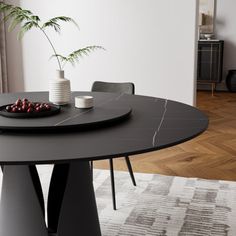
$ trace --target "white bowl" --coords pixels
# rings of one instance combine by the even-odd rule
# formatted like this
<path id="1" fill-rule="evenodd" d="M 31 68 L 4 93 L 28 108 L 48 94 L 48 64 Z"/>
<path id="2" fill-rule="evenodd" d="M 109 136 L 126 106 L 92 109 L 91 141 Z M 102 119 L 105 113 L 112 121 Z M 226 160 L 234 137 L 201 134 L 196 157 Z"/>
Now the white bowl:
<path id="1" fill-rule="evenodd" d="M 75 99 L 75 107 L 78 108 L 89 108 L 93 107 L 93 100 L 94 100 L 92 96 L 76 96 Z"/>

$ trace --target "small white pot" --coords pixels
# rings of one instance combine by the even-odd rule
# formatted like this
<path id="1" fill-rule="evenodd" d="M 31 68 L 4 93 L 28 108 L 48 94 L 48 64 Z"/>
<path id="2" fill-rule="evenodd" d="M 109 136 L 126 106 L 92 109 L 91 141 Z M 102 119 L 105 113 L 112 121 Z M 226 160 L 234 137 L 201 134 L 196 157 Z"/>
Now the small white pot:
<path id="1" fill-rule="evenodd" d="M 57 70 L 57 74 L 56 78 L 50 80 L 49 83 L 49 101 L 57 105 L 65 105 L 71 102 L 71 93 L 70 82 L 68 79 L 64 78 L 64 71 L 60 70 Z"/>
<path id="2" fill-rule="evenodd" d="M 91 96 L 76 96 L 75 99 L 75 107 L 80 108 L 92 108 L 93 106 L 93 97 Z"/>

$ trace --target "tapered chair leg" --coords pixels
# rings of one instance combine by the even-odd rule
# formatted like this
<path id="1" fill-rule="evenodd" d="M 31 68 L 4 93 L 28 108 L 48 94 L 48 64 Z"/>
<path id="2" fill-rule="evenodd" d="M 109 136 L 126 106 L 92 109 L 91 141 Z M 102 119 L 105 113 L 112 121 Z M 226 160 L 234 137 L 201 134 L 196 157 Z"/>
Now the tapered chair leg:
<path id="1" fill-rule="evenodd" d="M 134 186 L 136 186 L 136 182 L 134 176 L 131 164 L 128 156 L 125 156 L 126 163 L 129 171 L 130 176 L 132 180 Z"/>
<path id="2" fill-rule="evenodd" d="M 110 169 L 111 185 L 112 195 L 113 205 L 113 209 L 116 210 L 116 204 L 115 189 L 114 174 L 113 163 L 113 159 L 109 159 L 110 165 Z"/>

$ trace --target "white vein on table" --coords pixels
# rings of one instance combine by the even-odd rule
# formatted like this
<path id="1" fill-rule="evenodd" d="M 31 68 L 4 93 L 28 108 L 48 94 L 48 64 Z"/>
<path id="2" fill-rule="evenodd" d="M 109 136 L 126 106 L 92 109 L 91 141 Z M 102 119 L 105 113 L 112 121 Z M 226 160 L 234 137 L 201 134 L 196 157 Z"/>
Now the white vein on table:
<path id="1" fill-rule="evenodd" d="M 91 109 L 93 108 L 90 109 L 83 112 L 81 112 L 73 116 L 67 118 L 59 122 L 54 125 L 55 126 L 61 125 L 63 123 L 78 117 L 87 113 L 93 110 Z M 106 104 L 112 101 L 113 100 L 119 100 L 121 96 L 125 95 L 124 94 L 125 93 L 121 94 L 118 94 L 120 95 L 114 98 L 111 98 L 97 105 L 100 106 Z"/>
<path id="2" fill-rule="evenodd" d="M 119 100 L 125 93 L 121 93 L 116 99 L 115 97 L 115 100 Z"/>
<path id="3" fill-rule="evenodd" d="M 80 116 L 81 115 L 82 115 L 91 111 L 93 109 L 88 109 L 90 110 L 87 110 L 78 114 L 75 115 L 71 117 L 69 117 L 55 124 L 54 126 L 57 126 L 67 121 L 75 118 Z"/>
<path id="4" fill-rule="evenodd" d="M 164 109 L 161 120 L 157 129 L 157 131 L 156 129 L 153 136 L 152 143 L 153 147 L 155 146 L 156 140 L 157 135 L 160 130 L 164 120 L 166 112 L 167 112 L 167 105 L 168 101 L 166 98 L 164 105 Z M 157 100 L 154 101 L 157 102 Z"/>

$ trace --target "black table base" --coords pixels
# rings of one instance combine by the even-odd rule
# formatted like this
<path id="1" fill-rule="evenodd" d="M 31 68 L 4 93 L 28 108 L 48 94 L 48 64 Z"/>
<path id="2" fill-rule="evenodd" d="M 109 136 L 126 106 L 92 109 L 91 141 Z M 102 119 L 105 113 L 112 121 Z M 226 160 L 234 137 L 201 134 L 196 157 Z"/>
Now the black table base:
<path id="1" fill-rule="evenodd" d="M 90 169 L 89 162 L 85 161 L 81 161 L 71 164 L 61 164 L 55 165 L 52 176 L 50 185 L 48 201 L 48 227 L 46 226 L 42 202 L 41 185 L 39 185 L 38 176 L 35 167 L 23 165 L 21 166 L 4 166 L 3 173 L 3 181 L 1 201 L 0 212 L 0 235 L 9 236 L 17 235 L 18 236 L 47 236 L 53 233 L 62 236 L 71 236 L 88 235 L 101 236 L 100 226 L 98 218 L 97 209 Z"/>

